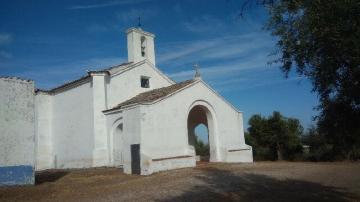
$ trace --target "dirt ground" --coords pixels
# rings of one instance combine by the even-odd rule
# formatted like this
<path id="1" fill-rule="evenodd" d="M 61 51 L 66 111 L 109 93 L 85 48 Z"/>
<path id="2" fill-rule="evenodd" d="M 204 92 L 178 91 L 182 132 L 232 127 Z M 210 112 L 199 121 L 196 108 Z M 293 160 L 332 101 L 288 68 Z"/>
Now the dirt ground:
<path id="1" fill-rule="evenodd" d="M 105 168 L 74 170 L 54 170 L 38 173 L 36 177 L 36 186 L 0 187 L 0 201 L 303 201 L 360 201 L 360 163 L 342 162 L 335 163 L 279 162 L 258 162 L 253 164 L 236 164 L 202 163 L 195 168 L 188 168 L 162 172 L 148 176 L 125 175 L 119 169 L 111 168 Z"/>

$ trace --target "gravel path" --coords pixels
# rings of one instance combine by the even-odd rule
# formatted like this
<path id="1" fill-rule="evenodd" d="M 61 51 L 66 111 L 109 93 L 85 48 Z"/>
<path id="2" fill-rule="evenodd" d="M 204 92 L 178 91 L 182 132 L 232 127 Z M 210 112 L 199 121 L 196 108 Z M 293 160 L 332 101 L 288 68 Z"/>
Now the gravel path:
<path id="1" fill-rule="evenodd" d="M 194 168 L 189 168 L 157 173 L 150 176 L 144 176 L 126 175 L 117 169 L 111 168 L 106 168 L 75 170 L 46 171 L 38 174 L 36 179 L 37 186 L 6 187 L 0 188 L 0 201 L 304 201 L 360 201 L 360 163 L 343 162 L 339 163 L 275 162 L 258 162 L 253 164 L 235 164 L 203 163 Z"/>

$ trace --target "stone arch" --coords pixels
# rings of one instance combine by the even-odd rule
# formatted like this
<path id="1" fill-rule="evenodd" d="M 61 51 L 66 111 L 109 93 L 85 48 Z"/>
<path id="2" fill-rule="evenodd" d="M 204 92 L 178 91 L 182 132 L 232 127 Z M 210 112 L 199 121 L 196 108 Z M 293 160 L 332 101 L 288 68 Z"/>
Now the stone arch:
<path id="1" fill-rule="evenodd" d="M 207 128 L 208 132 L 209 143 L 210 149 L 210 157 L 209 161 L 214 162 L 219 161 L 219 143 L 218 139 L 217 126 L 216 115 L 214 110 L 212 106 L 208 102 L 201 100 L 193 102 L 189 108 L 187 115 L 188 141 L 189 145 L 194 146 L 195 140 L 195 135 L 194 128 L 200 124 L 204 124 Z"/>
<path id="2" fill-rule="evenodd" d="M 124 127 L 122 118 L 120 118 L 113 123 L 112 129 L 111 144 L 110 152 L 111 160 L 111 164 L 115 166 L 115 167 L 119 167 L 123 165 L 123 156 L 124 150 L 123 152 L 124 144 L 124 138 L 123 127 Z"/>

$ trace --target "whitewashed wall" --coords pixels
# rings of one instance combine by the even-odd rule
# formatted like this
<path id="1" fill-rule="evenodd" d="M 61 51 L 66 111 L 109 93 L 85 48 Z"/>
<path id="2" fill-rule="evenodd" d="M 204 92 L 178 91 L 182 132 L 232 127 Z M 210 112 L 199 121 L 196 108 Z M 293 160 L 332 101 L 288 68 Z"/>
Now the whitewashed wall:
<path id="1" fill-rule="evenodd" d="M 94 138 L 93 129 L 94 131 L 93 114 L 93 92 L 91 86 L 91 82 L 87 82 L 75 88 L 70 89 L 64 92 L 54 95 L 53 100 L 52 129 L 53 143 L 55 158 L 55 168 L 76 168 L 91 167 L 93 159 Z"/>
<path id="2" fill-rule="evenodd" d="M 106 125 L 106 118 L 102 111 L 106 109 L 106 93 L 107 95 L 106 86 L 106 79 L 107 73 L 91 73 L 92 79 L 92 84 L 91 82 L 93 93 L 93 125 L 94 132 L 93 133 L 94 137 L 93 160 L 93 166 L 95 167 L 104 166 L 108 165 L 110 161 L 109 150 L 109 140 Z"/>
<path id="3" fill-rule="evenodd" d="M 107 127 L 109 132 L 109 136 L 112 137 L 109 142 L 113 141 L 113 133 L 115 129 L 119 124 L 123 123 L 123 133 L 122 131 L 123 139 L 123 168 L 125 173 L 131 174 L 131 157 L 130 144 L 140 144 L 140 138 L 141 126 L 140 126 L 142 114 L 139 107 L 135 107 L 125 110 L 107 114 Z M 113 146 L 110 142 L 109 146 L 111 151 L 113 151 Z"/>
<path id="4" fill-rule="evenodd" d="M 158 88 L 169 86 L 174 83 L 174 82 L 165 77 L 153 66 L 145 60 L 138 63 L 126 70 L 107 78 L 106 95 L 107 108 L 111 108 L 143 92 Z M 114 165 L 114 127 L 113 123 L 119 124 L 118 119 L 122 119 L 123 127 L 123 153 L 122 153 L 124 160 L 124 172 L 131 173 L 131 167 L 130 144 L 136 144 L 140 143 L 140 139 L 135 139 L 140 137 L 140 116 L 138 109 L 127 110 L 126 113 L 122 114 L 109 115 L 106 120 L 107 124 L 108 144 L 109 152 L 109 165 Z M 140 80 L 142 76 L 150 77 L 150 88 L 142 88 L 141 85 Z"/>
<path id="5" fill-rule="evenodd" d="M 24 80 L 15 78 L 0 78 L 0 185 L 33 184 L 34 180 L 35 150 L 35 126 L 34 93 L 34 85 L 33 81 Z"/>
<path id="6" fill-rule="evenodd" d="M 215 161 L 228 162 L 252 162 L 252 154 L 251 147 L 245 145 L 242 114 L 237 111 L 213 92 L 202 82 L 198 82 L 192 86 L 181 91 L 166 99 L 152 105 L 147 105 L 141 106 L 141 152 L 147 155 L 151 158 L 163 158 L 177 156 L 187 155 L 191 154 L 188 143 L 187 119 L 190 106 L 196 101 L 202 101 L 211 106 L 214 112 L 213 116 L 215 125 L 215 132 L 217 136 L 218 157 Z M 143 168 L 148 170 L 146 172 L 151 173 L 147 167 L 148 162 L 143 162 Z M 235 154 L 227 152 L 230 150 L 237 150 L 243 149 Z"/>
<path id="7" fill-rule="evenodd" d="M 54 158 L 52 135 L 52 116 L 53 112 L 52 101 L 53 96 L 46 93 L 38 92 L 35 97 L 35 108 L 36 126 L 35 124 L 37 141 L 36 142 L 36 170 L 42 170 L 47 169 L 54 168 L 55 165 Z"/>
<path id="8" fill-rule="evenodd" d="M 110 129 L 106 128 L 105 116 L 103 117 L 102 111 L 107 109 L 107 106 L 114 106 L 142 92 L 170 85 L 172 82 L 164 77 L 150 65 L 144 61 L 137 66 L 111 77 L 105 74 L 94 75 L 89 81 L 79 86 L 67 90 L 54 95 L 50 95 L 45 93 L 38 93 L 36 97 L 36 115 L 37 119 L 36 128 L 38 138 L 37 145 L 37 164 L 36 169 L 41 170 L 51 168 L 77 168 L 112 165 L 112 148 L 113 134 Z M 140 83 L 141 76 L 145 76 L 150 77 L 150 88 L 141 88 Z M 130 129 L 124 123 L 124 131 Z"/>
<path id="9" fill-rule="evenodd" d="M 112 76 L 109 81 L 107 87 L 107 104 L 108 108 L 111 108 L 122 102 L 127 100 L 135 96 L 140 93 L 154 89 L 164 87 L 173 84 L 172 82 L 166 79 L 158 72 L 146 62 L 142 62 L 139 66 L 132 68 L 121 73 L 122 74 Z M 141 76 L 145 76 L 150 77 L 150 88 L 141 88 L 140 81 Z"/>

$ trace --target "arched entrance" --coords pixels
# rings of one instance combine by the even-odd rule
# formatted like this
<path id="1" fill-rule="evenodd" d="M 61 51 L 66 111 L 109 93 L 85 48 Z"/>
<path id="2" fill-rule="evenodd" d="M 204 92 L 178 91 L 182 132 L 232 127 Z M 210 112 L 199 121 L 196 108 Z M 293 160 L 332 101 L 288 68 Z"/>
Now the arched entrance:
<path id="1" fill-rule="evenodd" d="M 195 145 L 192 145 L 195 147 L 195 151 L 196 155 L 200 158 L 198 160 L 207 162 L 208 160 L 209 162 L 210 152 L 209 141 L 208 128 L 207 126 L 203 124 L 199 124 L 194 128 L 195 138 Z"/>
<path id="2" fill-rule="evenodd" d="M 202 156 L 200 160 L 207 160 L 207 159 L 212 162 L 217 161 L 218 159 L 218 145 L 216 133 L 215 119 L 213 113 L 209 106 L 204 105 L 206 104 L 196 103 L 191 107 L 191 109 L 188 114 L 187 122 L 188 132 L 188 144 L 195 147 L 196 142 L 197 144 L 197 138 L 195 132 L 195 128 L 198 126 L 203 124 L 206 127 L 208 136 L 209 152 L 208 151 L 209 156 Z M 202 154 L 206 153 L 207 152 L 202 151 Z M 203 151 L 205 148 L 202 148 Z M 199 145 L 198 143 L 198 147 L 199 149 Z M 199 155 L 198 153 L 195 155 Z"/>
<path id="3" fill-rule="evenodd" d="M 113 135 L 113 162 L 115 167 L 118 167 L 123 165 L 123 124 L 121 123 L 119 124 L 118 124 L 114 130 Z"/>

